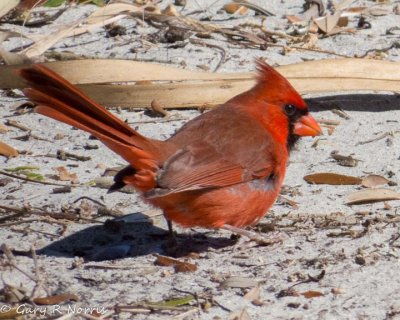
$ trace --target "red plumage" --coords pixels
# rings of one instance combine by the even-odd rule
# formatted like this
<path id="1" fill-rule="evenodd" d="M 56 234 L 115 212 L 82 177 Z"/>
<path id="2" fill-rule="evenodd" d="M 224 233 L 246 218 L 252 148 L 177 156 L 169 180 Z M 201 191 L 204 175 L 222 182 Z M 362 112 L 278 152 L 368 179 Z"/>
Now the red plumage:
<path id="1" fill-rule="evenodd" d="M 171 137 L 165 141 L 150 139 L 143 136 L 86 96 L 66 80 L 42 65 L 37 65 L 19 70 L 19 74 L 28 82 L 29 86 L 24 92 L 27 97 L 37 104 L 37 112 L 91 133 L 131 165 L 116 175 L 114 190 L 126 184 L 131 185 L 139 191 L 145 200 L 162 209 L 167 219 L 187 227 L 198 226 L 210 228 L 218 228 L 227 225 L 240 227 L 252 224 L 261 219 L 275 201 L 283 181 L 291 145 L 301 136 L 321 134 L 319 126 L 309 114 L 305 103 L 288 81 L 271 67 L 262 61 L 257 61 L 258 71 L 257 84 L 251 89 L 233 98 L 224 104 L 190 121 Z"/>

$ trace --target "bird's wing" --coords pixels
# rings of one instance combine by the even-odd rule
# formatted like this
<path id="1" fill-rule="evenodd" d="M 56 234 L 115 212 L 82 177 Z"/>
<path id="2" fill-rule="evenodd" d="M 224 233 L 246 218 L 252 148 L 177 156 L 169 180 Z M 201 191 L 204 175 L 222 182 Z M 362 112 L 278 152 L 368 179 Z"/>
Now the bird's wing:
<path id="1" fill-rule="evenodd" d="M 166 161 L 158 174 L 157 182 L 159 195 L 199 189 L 224 187 L 274 175 L 280 158 L 277 154 L 277 146 L 272 137 L 257 121 L 245 114 L 231 114 L 227 117 L 214 113 L 209 115 L 214 119 L 203 119 L 183 129 L 184 134 L 194 141 L 185 141 L 185 145 Z M 179 137 L 171 140 L 179 140 Z"/>

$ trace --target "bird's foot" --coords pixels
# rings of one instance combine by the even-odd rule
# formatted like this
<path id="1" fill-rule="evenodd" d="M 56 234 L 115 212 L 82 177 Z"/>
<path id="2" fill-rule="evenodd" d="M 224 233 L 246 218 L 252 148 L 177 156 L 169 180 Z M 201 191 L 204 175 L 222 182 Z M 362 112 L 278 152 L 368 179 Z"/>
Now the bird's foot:
<path id="1" fill-rule="evenodd" d="M 269 245 L 277 243 L 282 243 L 284 239 L 283 235 L 274 233 L 273 235 L 268 236 L 264 236 L 259 233 L 248 230 L 247 230 L 229 225 L 224 225 L 222 228 L 236 234 L 247 237 L 250 240 L 255 242 L 260 245 Z"/>
<path id="2" fill-rule="evenodd" d="M 170 220 L 166 219 L 167 220 L 168 230 L 168 238 L 165 244 L 165 250 L 168 255 L 175 256 L 178 250 L 178 244 L 175 232 L 174 232 L 172 224 Z"/>

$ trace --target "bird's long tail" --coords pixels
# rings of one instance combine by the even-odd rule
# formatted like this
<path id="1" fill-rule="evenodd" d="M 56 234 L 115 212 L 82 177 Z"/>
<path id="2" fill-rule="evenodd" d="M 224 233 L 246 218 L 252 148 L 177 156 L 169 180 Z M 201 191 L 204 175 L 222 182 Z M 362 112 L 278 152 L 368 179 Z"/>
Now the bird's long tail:
<path id="1" fill-rule="evenodd" d="M 154 170 L 159 164 L 161 141 L 151 140 L 141 135 L 124 122 L 116 117 L 104 108 L 92 100 L 76 87 L 56 73 L 42 65 L 38 64 L 30 67 L 18 70 L 19 75 L 26 80 L 29 87 L 24 90 L 24 94 L 31 100 L 37 104 L 36 111 L 40 113 L 88 132 L 95 136 L 111 149 L 127 161 L 136 170 Z"/>

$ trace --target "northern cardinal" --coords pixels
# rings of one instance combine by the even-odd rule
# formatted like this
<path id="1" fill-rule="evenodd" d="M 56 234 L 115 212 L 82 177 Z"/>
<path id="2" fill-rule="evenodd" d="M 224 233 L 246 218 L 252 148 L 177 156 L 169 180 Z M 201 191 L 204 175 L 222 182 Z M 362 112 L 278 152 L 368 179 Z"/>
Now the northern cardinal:
<path id="1" fill-rule="evenodd" d="M 115 182 L 110 190 L 114 191 L 126 185 L 134 186 L 142 196 L 144 200 L 161 209 L 168 220 L 186 227 L 226 228 L 232 230 L 256 223 L 262 218 L 277 198 L 284 178 L 290 150 L 300 136 L 313 136 L 321 134 L 321 128 L 308 112 L 307 105 L 286 79 L 265 62 L 257 60 L 258 81 L 252 89 L 236 96 L 227 102 L 191 120 L 166 141 L 155 140 L 143 136 L 88 97 L 77 88 L 59 75 L 40 64 L 17 71 L 26 80 L 29 88 L 24 90 L 24 94 L 37 105 L 37 112 L 91 133 L 130 164 L 115 176 Z"/>

